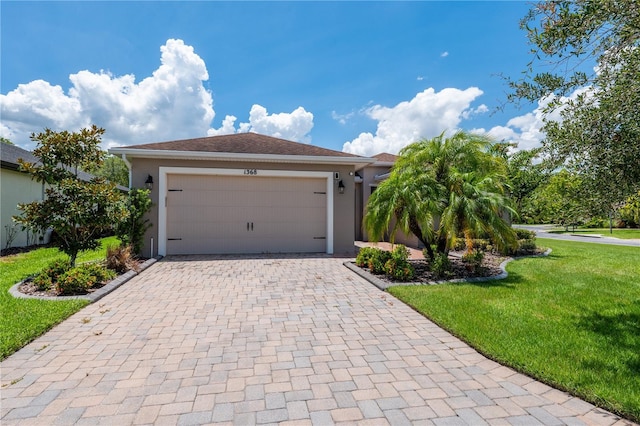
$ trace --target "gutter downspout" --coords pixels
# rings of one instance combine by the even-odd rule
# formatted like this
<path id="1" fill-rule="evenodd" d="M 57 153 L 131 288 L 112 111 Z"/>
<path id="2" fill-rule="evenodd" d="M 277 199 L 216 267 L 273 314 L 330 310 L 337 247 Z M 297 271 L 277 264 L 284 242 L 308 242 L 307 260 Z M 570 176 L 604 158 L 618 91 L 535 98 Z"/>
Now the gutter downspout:
<path id="1" fill-rule="evenodd" d="M 132 169 L 131 164 L 128 160 L 126 156 L 127 155 L 123 153 L 122 155 L 121 153 L 121 158 L 126 165 L 128 169 L 129 173 L 129 177 L 128 180 L 129 182 L 128 189 L 131 189 L 132 187 Z"/>

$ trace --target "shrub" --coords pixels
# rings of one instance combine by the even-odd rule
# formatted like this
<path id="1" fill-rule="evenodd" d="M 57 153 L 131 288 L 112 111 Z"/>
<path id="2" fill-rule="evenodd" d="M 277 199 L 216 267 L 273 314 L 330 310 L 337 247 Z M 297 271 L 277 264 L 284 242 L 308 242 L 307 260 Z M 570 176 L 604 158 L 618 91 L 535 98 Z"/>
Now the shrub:
<path id="1" fill-rule="evenodd" d="M 391 253 L 387 251 L 380 249 L 374 249 L 373 253 L 369 260 L 369 264 L 368 264 L 370 272 L 374 274 L 385 274 L 385 267 L 386 263 L 391 257 Z"/>
<path id="2" fill-rule="evenodd" d="M 58 281 L 56 283 L 56 287 L 58 294 L 63 295 L 85 294 L 95 283 L 91 276 L 85 272 L 79 267 L 71 269 L 58 277 Z"/>
<path id="3" fill-rule="evenodd" d="M 34 277 L 33 282 L 36 287 L 39 291 L 47 291 L 51 289 L 53 285 L 53 281 L 50 276 L 46 275 L 47 274 L 40 273 Z"/>
<path id="4" fill-rule="evenodd" d="M 458 251 L 464 250 L 466 246 L 466 242 L 464 238 L 463 238 L 457 237 L 459 238 L 455 238 L 453 245 L 453 250 Z"/>
<path id="5" fill-rule="evenodd" d="M 55 286 L 59 295 L 70 295 L 86 293 L 89 289 L 100 283 L 104 282 L 115 277 L 115 272 L 109 270 L 97 263 L 90 263 L 80 265 L 67 271 L 59 276 Z"/>
<path id="6" fill-rule="evenodd" d="M 71 268 L 69 259 L 59 259 L 50 263 L 34 277 L 33 282 L 40 291 L 46 291 L 51 289 L 53 285 L 58 279 L 59 276 L 63 274 Z"/>
<path id="7" fill-rule="evenodd" d="M 535 240 L 524 240 L 524 239 L 518 241 L 518 252 L 521 253 L 526 254 L 533 253 L 536 251 L 537 247 Z"/>
<path id="8" fill-rule="evenodd" d="M 131 246 L 134 253 L 140 253 L 143 245 L 143 240 L 145 233 L 151 226 L 148 219 L 145 219 L 145 215 L 150 209 L 152 205 L 150 197 L 150 190 L 146 189 L 131 189 L 126 200 L 126 208 L 129 213 L 128 217 L 124 220 L 117 223 L 115 229 L 116 236 L 122 241 L 124 246 Z"/>
<path id="9" fill-rule="evenodd" d="M 475 249 L 470 252 L 465 253 L 462 257 L 462 261 L 470 267 L 474 271 L 478 271 L 481 266 L 482 262 L 484 258 L 484 252 L 479 249 Z"/>
<path id="10" fill-rule="evenodd" d="M 107 269 L 115 271 L 118 273 L 124 273 L 130 270 L 136 269 L 137 264 L 133 255 L 131 246 L 111 246 L 107 247 L 106 262 Z"/>
<path id="11" fill-rule="evenodd" d="M 447 276 L 451 274 L 451 263 L 449 259 L 447 254 L 443 253 L 436 253 L 433 260 L 431 262 L 430 266 L 431 272 L 433 272 L 438 278 L 442 278 Z"/>
<path id="12" fill-rule="evenodd" d="M 95 278 L 96 284 L 105 282 L 115 278 L 118 275 L 112 270 L 108 269 L 100 263 L 93 262 L 91 263 L 86 263 L 78 266 L 78 268 L 82 269 L 90 276 Z"/>
<path id="13" fill-rule="evenodd" d="M 368 267 L 369 263 L 369 261 L 373 256 L 374 253 L 376 249 L 372 247 L 362 247 L 359 251 L 356 258 L 356 265 L 359 267 Z"/>
<path id="14" fill-rule="evenodd" d="M 473 249 L 485 251 L 488 248 L 486 247 L 492 243 L 487 239 L 473 239 L 472 241 L 472 245 Z"/>
<path id="15" fill-rule="evenodd" d="M 515 228 L 516 236 L 518 240 L 534 240 L 536 236 L 535 232 L 533 231 L 527 230 L 525 229 Z"/>
<path id="16" fill-rule="evenodd" d="M 385 263 L 385 274 L 390 278 L 400 281 L 409 281 L 415 276 L 415 270 L 408 260 L 409 254 L 409 250 L 403 245 L 398 245 L 391 254 L 391 258 Z"/>

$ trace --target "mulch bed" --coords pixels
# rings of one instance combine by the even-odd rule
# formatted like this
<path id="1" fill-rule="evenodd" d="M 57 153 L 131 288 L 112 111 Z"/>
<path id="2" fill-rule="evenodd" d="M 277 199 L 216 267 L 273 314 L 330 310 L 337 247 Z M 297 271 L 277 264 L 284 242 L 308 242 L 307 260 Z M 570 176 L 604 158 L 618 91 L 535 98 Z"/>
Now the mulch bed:
<path id="1" fill-rule="evenodd" d="M 45 297 L 55 298 L 61 296 L 61 295 L 57 293 L 55 289 L 52 289 L 44 291 L 38 290 L 38 289 L 31 279 L 28 279 L 19 286 L 18 289 L 21 293 L 32 296 Z M 95 285 L 85 293 L 78 293 L 73 295 L 84 295 L 89 294 L 97 290 L 107 284 L 107 282 L 103 282 Z M 69 296 L 68 294 L 63 296 Z"/>
<path id="2" fill-rule="evenodd" d="M 39 290 L 30 277 L 25 280 L 18 288 L 21 293 L 32 296 L 55 298 L 65 296 L 80 296 L 90 294 L 107 285 L 112 280 L 96 284 L 86 292 L 78 293 L 71 295 L 61 295 L 53 288 L 45 291 Z M 136 265 L 131 269 L 138 271 L 140 266 L 148 259 L 140 258 L 136 260 Z M 113 279 L 116 279 L 123 274 L 119 274 Z"/>
<path id="3" fill-rule="evenodd" d="M 409 260 L 415 270 L 415 277 L 409 282 L 414 283 L 432 283 L 438 281 L 446 281 L 459 279 L 480 278 L 484 278 L 498 276 L 503 272 L 499 265 L 510 257 L 486 252 L 481 267 L 476 271 L 468 269 L 467 265 L 462 260 L 463 251 L 449 253 L 449 259 L 451 263 L 451 274 L 444 277 L 439 277 L 430 271 L 428 261 L 424 260 Z M 400 282 L 391 279 L 383 275 L 376 275 L 377 278 L 390 283 L 398 284 Z M 365 266 L 364 270 L 369 271 Z M 540 253 L 531 253 L 535 255 Z M 519 256 L 512 256 L 516 258 Z"/>

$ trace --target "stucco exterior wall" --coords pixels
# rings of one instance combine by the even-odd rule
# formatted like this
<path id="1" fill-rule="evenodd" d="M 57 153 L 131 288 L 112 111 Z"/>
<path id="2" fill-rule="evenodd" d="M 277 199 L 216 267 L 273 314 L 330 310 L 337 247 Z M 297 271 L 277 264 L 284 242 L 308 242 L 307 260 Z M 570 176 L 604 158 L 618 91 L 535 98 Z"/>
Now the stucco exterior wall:
<path id="1" fill-rule="evenodd" d="M 16 206 L 20 203 L 26 203 L 43 199 L 43 185 L 35 181 L 31 180 L 30 176 L 24 173 L 2 168 L 0 171 L 0 186 L 1 190 L 0 209 L 0 218 L 1 248 L 6 248 L 7 240 L 7 231 L 6 226 L 14 226 L 16 230 L 16 236 L 11 245 L 13 247 L 22 247 L 27 245 L 27 233 L 21 230 L 19 225 L 12 221 L 12 217 L 21 213 Z M 35 243 L 45 242 L 36 237 Z"/>
<path id="2" fill-rule="evenodd" d="M 338 190 L 338 181 L 334 181 L 334 188 L 333 203 L 334 209 L 333 250 L 335 254 L 345 254 L 352 255 L 355 251 L 354 244 L 355 224 L 355 189 L 354 176 L 349 174 L 355 172 L 354 166 L 341 166 L 310 164 L 222 161 L 196 160 L 185 160 L 130 158 L 132 170 L 132 188 L 144 188 L 148 175 L 152 176 L 154 183 L 154 187 L 151 194 L 153 205 L 148 217 L 152 226 L 145 234 L 142 255 L 147 257 L 151 255 L 151 237 L 154 241 L 153 256 L 157 256 L 158 238 L 158 203 L 164 203 L 164 195 L 158 197 L 159 167 L 186 167 L 231 169 L 282 170 L 339 172 L 345 188 L 344 194 L 340 194 Z"/>

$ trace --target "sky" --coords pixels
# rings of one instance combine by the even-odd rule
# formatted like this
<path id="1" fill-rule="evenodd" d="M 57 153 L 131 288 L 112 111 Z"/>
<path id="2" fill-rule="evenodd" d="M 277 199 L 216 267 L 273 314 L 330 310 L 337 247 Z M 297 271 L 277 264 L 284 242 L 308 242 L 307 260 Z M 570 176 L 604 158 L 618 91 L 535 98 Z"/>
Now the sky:
<path id="1" fill-rule="evenodd" d="M 508 88 L 503 76 L 518 78 L 531 59 L 525 32 L 518 26 L 531 4 L 522 1 L 324 2 L 122 1 L 20 2 L 3 0 L 0 4 L 0 135 L 28 150 L 35 147 L 29 136 L 46 129 L 75 131 L 93 124 L 105 128 L 104 148 L 244 132 L 254 132 L 366 156 L 383 152 L 396 153 L 410 142 L 460 130 L 487 133 L 496 140 L 516 141 L 520 150 L 540 145 L 541 104 L 505 105 Z"/>

